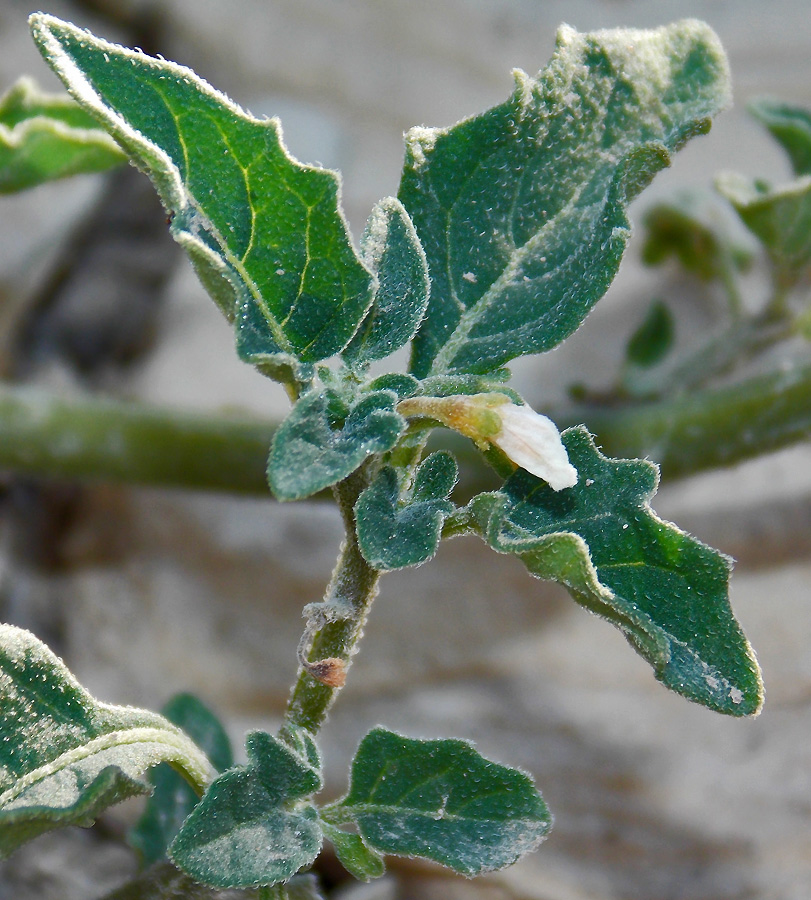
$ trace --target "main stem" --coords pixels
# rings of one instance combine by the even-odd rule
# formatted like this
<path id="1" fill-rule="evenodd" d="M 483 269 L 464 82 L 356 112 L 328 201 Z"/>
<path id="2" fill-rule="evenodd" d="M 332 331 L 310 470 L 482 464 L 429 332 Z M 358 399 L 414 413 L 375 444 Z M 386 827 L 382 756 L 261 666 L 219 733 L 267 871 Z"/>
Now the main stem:
<path id="1" fill-rule="evenodd" d="M 343 610 L 345 616 L 335 621 L 327 621 L 313 636 L 307 659 L 314 663 L 327 659 L 340 660 L 347 668 L 362 635 L 365 622 L 372 603 L 378 592 L 380 572 L 369 565 L 363 557 L 358 546 L 354 507 L 361 492 L 368 485 L 364 467 L 334 487 L 334 495 L 344 521 L 346 537 L 324 598 L 324 604 L 329 608 Z M 301 666 L 288 704 L 284 725 L 304 727 L 314 734 L 318 732 L 340 688 L 320 682 Z"/>

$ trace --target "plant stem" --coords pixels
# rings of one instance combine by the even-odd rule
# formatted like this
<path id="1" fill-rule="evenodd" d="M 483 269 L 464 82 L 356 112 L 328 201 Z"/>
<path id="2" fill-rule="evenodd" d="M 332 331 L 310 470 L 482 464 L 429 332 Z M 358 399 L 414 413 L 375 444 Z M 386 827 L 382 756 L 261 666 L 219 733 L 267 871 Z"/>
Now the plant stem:
<path id="1" fill-rule="evenodd" d="M 275 425 L 255 418 L 183 412 L 87 396 L 67 398 L 30 387 L 0 385 L 0 468 L 23 473 L 70 479 L 107 481 L 268 494 L 265 471 L 267 454 Z"/>
<path id="2" fill-rule="evenodd" d="M 348 666 L 360 640 L 370 607 L 377 594 L 380 572 L 369 565 L 363 557 L 358 546 L 353 508 L 361 492 L 367 484 L 366 471 L 362 468 L 334 487 L 334 495 L 344 521 L 346 537 L 321 607 L 325 611 L 334 610 L 340 613 L 340 618 L 325 622 L 313 635 L 307 659 L 313 663 L 323 660 L 340 660 L 344 667 Z M 300 670 L 289 701 L 285 718 L 285 726 L 303 726 L 314 734 L 318 732 L 340 688 L 319 682 L 303 666 Z"/>
<path id="3" fill-rule="evenodd" d="M 0 470 L 72 480 L 109 481 L 269 496 L 265 475 L 267 453 L 276 425 L 271 421 L 217 414 L 196 414 L 90 397 L 66 398 L 26 387 L 0 385 Z M 647 455 L 661 464 L 666 477 L 682 476 L 721 465 L 729 465 L 804 440 L 811 432 L 811 363 L 805 362 L 767 374 L 752 376 L 730 386 L 699 389 L 683 395 L 655 401 L 605 405 L 585 404 L 544 411 L 560 426 L 583 423 L 596 433 L 606 453 L 630 457 Z M 441 442 L 459 455 L 464 494 L 493 488 L 479 454 L 468 440 L 449 432 L 441 434 Z"/>
<path id="4" fill-rule="evenodd" d="M 606 454 L 617 457 L 647 456 L 660 464 L 664 477 L 678 477 L 721 466 L 726 466 L 804 440 L 811 432 L 811 364 L 793 366 L 723 387 L 689 393 L 667 400 L 607 409 L 585 406 L 561 411 L 555 420 L 559 425 L 585 423 L 593 431 Z"/>

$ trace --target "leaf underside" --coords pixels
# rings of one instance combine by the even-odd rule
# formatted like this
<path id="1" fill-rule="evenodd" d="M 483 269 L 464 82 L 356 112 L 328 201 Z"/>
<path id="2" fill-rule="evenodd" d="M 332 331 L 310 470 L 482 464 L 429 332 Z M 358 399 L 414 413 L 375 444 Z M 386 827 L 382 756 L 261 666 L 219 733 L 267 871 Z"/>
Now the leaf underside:
<path id="1" fill-rule="evenodd" d="M 172 234 L 188 252 L 202 282 L 239 333 L 245 322 L 250 330 L 249 362 L 261 355 L 269 368 L 311 363 L 332 356 L 348 343 L 371 304 L 374 279 L 354 250 L 340 206 L 340 181 L 336 172 L 296 162 L 283 145 L 279 120 L 257 120 L 186 68 L 102 40 L 54 17 L 38 14 L 31 17 L 32 33 L 44 57 L 80 104 L 106 128 L 153 181 L 172 219 Z"/>
<path id="2" fill-rule="evenodd" d="M 125 162 L 127 157 L 112 138 L 100 128 L 94 118 L 67 96 L 42 93 L 30 79 L 22 78 L 0 98 L 0 193 L 13 193 L 53 180 L 76 175 L 106 171 Z"/>
<path id="3" fill-rule="evenodd" d="M 653 666 L 657 679 L 675 691 L 714 710 L 736 716 L 757 715 L 764 700 L 759 668 L 749 645 L 733 615 L 728 600 L 729 559 L 656 516 L 648 505 L 659 480 L 655 465 L 643 460 L 611 460 L 600 454 L 585 428 L 572 428 L 563 433 L 564 445 L 580 477 L 576 487 L 555 493 L 544 482 L 519 469 L 498 492 L 475 497 L 470 506 L 483 536 L 494 549 L 518 556 L 534 576 L 563 583 L 578 602 L 616 624 L 639 653 Z"/>
<path id="4" fill-rule="evenodd" d="M 7 856 L 20 844 L 50 829 L 70 824 L 87 825 L 107 806 L 149 789 L 141 779 L 147 769 L 166 760 L 179 768 L 201 789 L 210 776 L 210 765 L 199 749 L 178 729 L 160 715 L 137 709 L 112 706 L 96 701 L 76 681 L 62 662 L 29 632 L 7 625 L 0 626 L 0 710 L 4 737 L 0 745 L 0 858 Z"/>
<path id="5" fill-rule="evenodd" d="M 398 196 L 410 214 L 427 255 L 432 284 L 428 312 L 415 339 L 411 370 L 418 376 L 448 372 L 486 372 L 519 355 L 551 349 L 574 331 L 613 280 L 630 232 L 625 207 L 690 136 L 708 131 L 711 117 L 729 102 L 728 66 L 716 35 L 703 23 L 686 21 L 652 31 L 617 30 L 582 35 L 565 26 L 559 31 L 554 59 L 535 79 L 518 71 L 515 92 L 506 103 L 447 129 L 414 128 L 407 137 L 406 162 Z"/>
<path id="6" fill-rule="evenodd" d="M 428 740 L 410 739 L 380 727 L 373 729 L 361 742 L 352 764 L 350 790 L 345 799 L 323 811 L 326 820 L 332 815 L 353 820 L 365 845 L 380 853 L 431 859 L 469 877 L 504 867 L 536 848 L 551 828 L 551 815 L 528 775 L 481 757 L 469 742 L 454 739 Z"/>

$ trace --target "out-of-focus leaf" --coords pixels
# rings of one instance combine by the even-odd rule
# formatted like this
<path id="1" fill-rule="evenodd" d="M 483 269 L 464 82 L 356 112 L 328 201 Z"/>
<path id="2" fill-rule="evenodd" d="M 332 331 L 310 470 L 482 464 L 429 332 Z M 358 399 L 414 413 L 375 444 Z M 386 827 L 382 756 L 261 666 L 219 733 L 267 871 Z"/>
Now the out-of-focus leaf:
<path id="1" fill-rule="evenodd" d="M 129 841 L 139 852 L 144 865 L 148 866 L 164 858 L 168 847 L 184 821 L 199 801 L 200 797 L 180 775 L 167 764 L 161 764 L 148 772 L 148 779 L 153 788 L 142 817 L 129 834 Z M 162 715 L 189 735 L 206 754 L 216 770 L 220 772 L 233 766 L 233 756 L 229 739 L 219 720 L 200 700 L 189 694 L 179 694 L 162 709 Z"/>
<path id="2" fill-rule="evenodd" d="M 0 193 L 10 193 L 33 187 L 45 182 L 74 175 L 101 172 L 124 163 L 127 157 L 109 134 L 98 126 L 97 121 L 68 96 L 42 93 L 29 78 L 21 78 L 0 100 Z"/>

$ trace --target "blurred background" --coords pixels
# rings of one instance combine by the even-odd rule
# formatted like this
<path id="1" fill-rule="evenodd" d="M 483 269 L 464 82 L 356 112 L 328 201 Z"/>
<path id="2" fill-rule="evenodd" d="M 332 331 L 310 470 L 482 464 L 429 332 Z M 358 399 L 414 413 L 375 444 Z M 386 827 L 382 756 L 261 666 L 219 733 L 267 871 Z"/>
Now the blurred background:
<path id="1" fill-rule="evenodd" d="M 517 561 L 495 556 L 470 538 L 447 543 L 429 566 L 386 576 L 351 677 L 326 729 L 328 782 L 337 794 L 358 738 L 376 723 L 413 735 L 472 737 L 483 753 L 532 772 L 556 816 L 556 826 L 542 850 L 503 873 L 467 883 L 420 863 L 394 862 L 386 879 L 334 895 L 362 900 L 806 900 L 811 879 L 811 703 L 811 452 L 801 444 L 735 467 L 662 484 L 656 511 L 737 559 L 731 601 L 764 667 L 768 703 L 756 721 L 727 720 L 665 691 L 616 630 L 576 606 L 560 588 L 532 580 Z M 730 57 L 735 106 L 719 117 L 710 134 L 692 142 L 631 208 L 637 225 L 651 204 L 684 189 L 707 190 L 722 169 L 786 181 L 791 171 L 778 145 L 745 113 L 748 100 L 764 93 L 811 108 L 811 22 L 805 1 L 553 0 L 163 0 L 55 0 L 45 9 L 103 36 L 186 64 L 256 115 L 279 115 L 295 156 L 342 170 L 346 213 L 357 236 L 374 201 L 397 190 L 404 131 L 412 125 L 446 125 L 503 100 L 512 89 L 511 68 L 535 72 L 547 62 L 562 21 L 584 31 L 617 26 L 654 27 L 689 15 L 715 27 Z M 103 700 L 157 707 L 179 690 L 192 690 L 219 711 L 237 740 L 247 727 L 274 727 L 295 673 L 301 606 L 320 598 L 340 541 L 339 519 L 330 505 L 277 503 L 201 492 L 77 484 L 5 474 L 0 483 L 0 619 L 31 629 L 63 656 L 81 682 Z M 107 175 L 85 176 L 0 198 L 0 376 L 67 394 L 81 391 L 199 410 L 240 410 L 280 418 L 287 406 L 284 392 L 235 359 L 231 333 L 167 234 L 165 216 L 146 178 L 127 167 Z M 538 408 L 563 403 L 573 382 L 596 394 L 615 382 L 629 334 L 640 324 L 653 297 L 666 298 L 684 343 L 704 333 L 712 322 L 704 286 L 669 267 L 645 268 L 633 240 L 616 283 L 577 335 L 561 350 L 516 365 L 515 386 Z M 41 838 L 0 866 L 0 899 L 91 900 L 120 885 L 135 865 L 115 839 L 138 809 L 124 806 L 92 833 L 75 830 Z M 24 74 L 58 89 L 27 34 L 28 3 L 0 0 L 0 92 Z M 765 287 L 756 267 L 746 286 L 756 300 Z"/>

